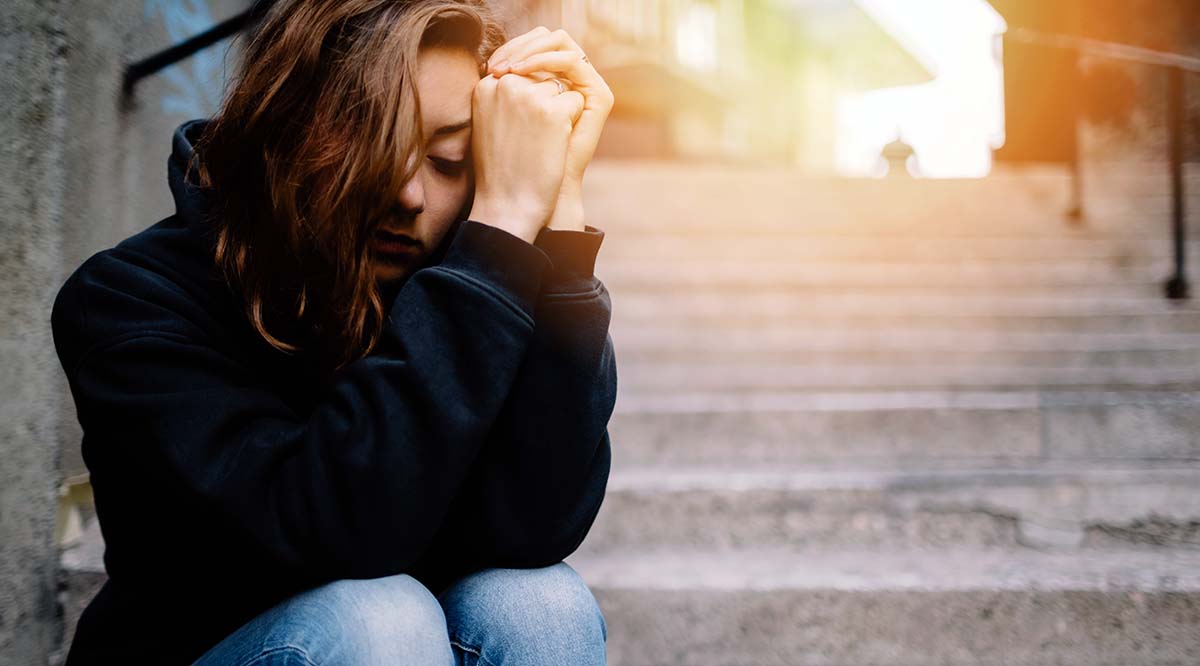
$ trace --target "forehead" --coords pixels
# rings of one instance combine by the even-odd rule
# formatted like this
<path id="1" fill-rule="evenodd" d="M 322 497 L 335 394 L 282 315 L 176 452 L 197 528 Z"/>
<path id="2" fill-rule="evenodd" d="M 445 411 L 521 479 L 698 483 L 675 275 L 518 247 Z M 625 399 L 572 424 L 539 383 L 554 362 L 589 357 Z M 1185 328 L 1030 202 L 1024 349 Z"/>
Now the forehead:
<path id="1" fill-rule="evenodd" d="M 417 67 L 417 91 L 420 101 L 423 122 L 427 135 L 439 127 L 456 123 L 470 118 L 472 97 L 475 85 L 480 79 L 479 66 L 471 55 L 463 48 L 437 46 L 423 48 L 419 53 Z"/>

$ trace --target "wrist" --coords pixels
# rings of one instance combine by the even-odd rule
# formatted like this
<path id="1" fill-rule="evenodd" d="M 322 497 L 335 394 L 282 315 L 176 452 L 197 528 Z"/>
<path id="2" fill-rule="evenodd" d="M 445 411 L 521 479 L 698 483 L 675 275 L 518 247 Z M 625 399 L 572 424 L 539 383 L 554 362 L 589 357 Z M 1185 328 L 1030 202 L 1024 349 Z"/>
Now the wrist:
<path id="1" fill-rule="evenodd" d="M 547 227 L 556 230 L 570 230 L 583 231 L 586 227 L 581 187 L 577 185 L 569 185 L 564 183 Z"/>
<path id="2" fill-rule="evenodd" d="M 469 214 L 468 219 L 501 229 L 528 242 L 533 243 L 544 222 L 539 216 L 527 211 L 522 206 L 513 204 L 501 205 L 485 200 L 476 199 Z"/>

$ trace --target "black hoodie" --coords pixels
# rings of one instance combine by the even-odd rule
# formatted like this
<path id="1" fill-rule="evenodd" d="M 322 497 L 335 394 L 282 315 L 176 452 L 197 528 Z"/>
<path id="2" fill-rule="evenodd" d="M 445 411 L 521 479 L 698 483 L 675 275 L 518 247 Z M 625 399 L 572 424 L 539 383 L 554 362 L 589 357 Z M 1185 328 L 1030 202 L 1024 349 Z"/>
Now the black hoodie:
<path id="1" fill-rule="evenodd" d="M 212 193 L 184 180 L 183 173 L 204 120 L 192 120 L 176 129 L 167 174 L 177 213 L 85 260 L 62 285 L 52 309 L 53 340 L 73 394 L 103 537 L 108 581 L 82 614 L 66 664 L 188 664 L 244 623 L 290 595 L 330 580 L 410 573 L 434 592 L 479 567 L 545 567 L 573 553 L 590 529 L 605 494 L 611 455 L 607 426 L 615 401 L 617 375 L 610 336 L 610 295 L 593 270 L 603 231 L 542 231 L 534 244 L 474 220 L 458 221 L 430 264 L 412 273 L 391 301 L 382 345 L 322 382 L 300 356 L 281 353 L 255 334 L 212 262 L 212 238 L 200 215 Z"/>

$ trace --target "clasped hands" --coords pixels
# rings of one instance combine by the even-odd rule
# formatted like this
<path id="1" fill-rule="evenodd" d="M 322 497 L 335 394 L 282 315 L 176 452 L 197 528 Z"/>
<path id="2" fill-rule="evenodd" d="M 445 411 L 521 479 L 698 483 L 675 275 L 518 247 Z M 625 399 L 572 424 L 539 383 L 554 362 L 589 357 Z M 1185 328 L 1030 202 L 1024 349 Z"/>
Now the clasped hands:
<path id="1" fill-rule="evenodd" d="M 601 132 L 615 101 L 612 92 L 576 42 L 563 29 L 553 31 L 540 26 L 505 43 L 488 60 L 486 73 L 476 86 L 473 98 L 473 153 L 476 170 L 476 200 L 473 214 L 505 219 L 509 230 L 531 241 L 542 227 L 583 230 L 582 177 L 594 154 Z M 567 89 L 551 79 L 558 79 L 570 85 Z"/>

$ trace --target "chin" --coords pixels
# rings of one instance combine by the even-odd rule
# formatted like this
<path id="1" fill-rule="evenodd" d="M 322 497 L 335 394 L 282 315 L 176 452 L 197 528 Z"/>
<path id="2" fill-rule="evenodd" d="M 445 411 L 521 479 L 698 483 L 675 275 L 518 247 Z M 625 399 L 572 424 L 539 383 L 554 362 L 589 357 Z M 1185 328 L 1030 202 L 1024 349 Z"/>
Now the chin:
<path id="1" fill-rule="evenodd" d="M 376 281 L 383 285 L 395 284 L 403 280 L 407 277 L 407 272 L 403 271 L 388 270 L 386 271 L 377 271 L 376 276 Z"/>
<path id="2" fill-rule="evenodd" d="M 401 266 L 388 262 L 376 262 L 374 266 L 374 272 L 376 281 L 382 283 L 394 282 L 403 279 L 409 272 L 407 267 Z"/>

